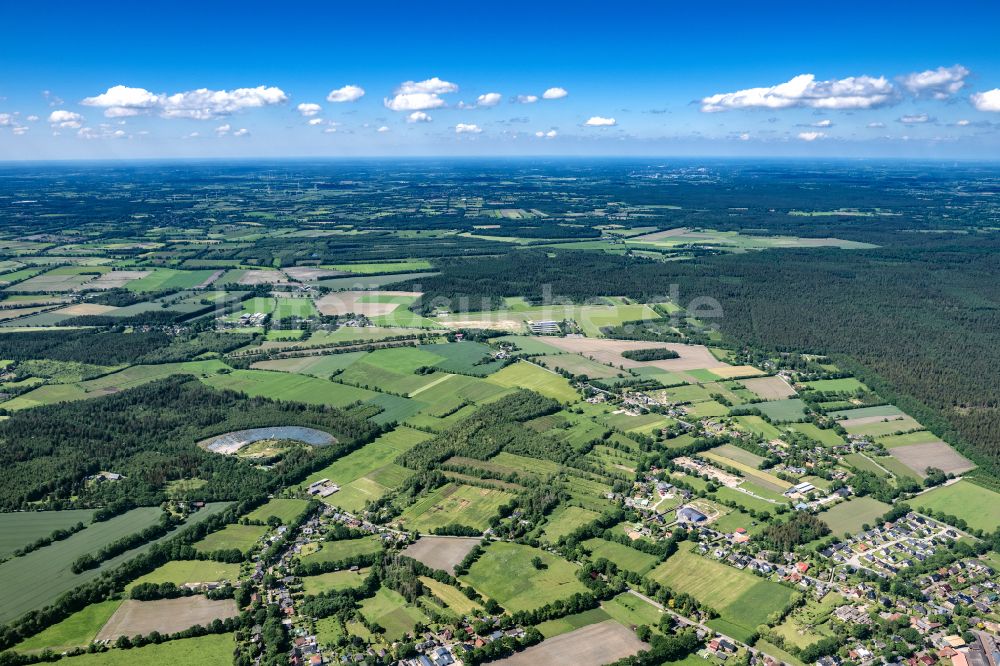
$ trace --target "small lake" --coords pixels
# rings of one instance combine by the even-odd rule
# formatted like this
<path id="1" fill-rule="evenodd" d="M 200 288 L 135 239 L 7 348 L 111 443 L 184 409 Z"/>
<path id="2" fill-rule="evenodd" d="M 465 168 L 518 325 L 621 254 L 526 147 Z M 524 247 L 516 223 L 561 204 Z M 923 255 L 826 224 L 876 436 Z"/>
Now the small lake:
<path id="1" fill-rule="evenodd" d="M 201 441 L 198 445 L 210 451 L 223 454 L 233 454 L 249 444 L 263 440 L 292 440 L 301 442 L 314 446 L 323 446 L 336 442 L 335 438 L 328 433 L 312 428 L 296 426 L 275 426 L 235 431 Z"/>

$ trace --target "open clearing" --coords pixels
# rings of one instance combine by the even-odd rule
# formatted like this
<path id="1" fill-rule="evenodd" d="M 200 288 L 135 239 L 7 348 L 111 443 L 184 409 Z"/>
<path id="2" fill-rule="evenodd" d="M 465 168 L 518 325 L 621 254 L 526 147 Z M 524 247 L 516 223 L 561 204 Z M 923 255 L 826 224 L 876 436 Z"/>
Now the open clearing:
<path id="1" fill-rule="evenodd" d="M 56 652 L 89 645 L 95 638 L 97 634 L 122 603 L 118 598 L 89 605 L 37 634 L 14 646 L 16 652 L 33 652 L 49 649 Z"/>
<path id="2" fill-rule="evenodd" d="M 414 543 L 404 549 L 403 554 L 416 560 L 433 569 L 439 569 L 454 575 L 454 567 L 482 540 L 477 537 L 466 537 L 432 536 L 428 535 L 422 537 Z"/>
<path id="3" fill-rule="evenodd" d="M 976 466 L 943 441 L 926 443 L 898 446 L 890 449 L 891 455 L 923 478 L 926 474 L 927 467 L 939 469 L 948 474 L 960 474 L 972 469 Z"/>
<path id="4" fill-rule="evenodd" d="M 972 528 L 992 531 L 1000 527 L 1000 494 L 965 480 L 950 485 L 939 487 L 911 499 L 908 503 L 919 510 L 932 510 L 961 518 Z"/>
<path id="5" fill-rule="evenodd" d="M 303 589 L 306 595 L 315 595 L 332 591 L 338 591 L 357 588 L 361 586 L 368 574 L 368 569 L 354 571 L 344 570 L 320 574 L 315 576 L 307 576 L 302 578 Z"/>
<path id="6" fill-rule="evenodd" d="M 150 601 L 125 600 L 97 635 L 97 640 L 107 640 L 112 641 L 121 636 L 147 635 L 154 631 L 167 634 L 178 632 L 198 624 L 206 626 L 216 619 L 226 619 L 238 615 L 237 603 L 231 599 L 212 600 L 200 595 Z"/>
<path id="7" fill-rule="evenodd" d="M 601 666 L 648 649 L 648 645 L 639 640 L 634 633 L 614 620 L 606 620 L 545 640 L 541 643 L 495 663 L 504 666 L 532 666 L 543 663 L 547 666 Z"/>
<path id="8" fill-rule="evenodd" d="M 397 641 L 412 632 L 417 623 L 428 624 L 429 620 L 417 606 L 408 603 L 400 594 L 385 587 L 380 587 L 374 596 L 361 601 L 361 613 L 370 621 L 381 626 L 385 629 L 385 638 L 390 641 Z"/>
<path id="9" fill-rule="evenodd" d="M 576 578 L 577 567 L 562 559 L 543 550 L 518 544 L 503 542 L 494 542 L 487 547 L 485 552 L 462 579 L 487 597 L 494 599 L 509 611 L 528 610 L 537 608 L 559 599 L 565 599 L 573 594 L 586 592 L 587 588 Z M 544 569 L 536 569 L 530 561 L 537 556 L 543 561 Z"/>
<path id="10" fill-rule="evenodd" d="M 246 515 L 251 520 L 266 522 L 272 517 L 278 518 L 284 525 L 288 525 L 303 512 L 309 503 L 306 499 L 295 499 L 275 498 Z"/>

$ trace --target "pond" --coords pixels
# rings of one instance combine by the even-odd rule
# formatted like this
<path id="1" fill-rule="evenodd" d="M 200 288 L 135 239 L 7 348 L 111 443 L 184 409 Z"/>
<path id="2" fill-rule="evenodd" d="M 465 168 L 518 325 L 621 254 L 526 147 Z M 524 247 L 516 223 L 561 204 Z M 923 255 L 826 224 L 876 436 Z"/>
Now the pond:
<path id="1" fill-rule="evenodd" d="M 233 454 L 249 444 L 263 440 L 292 440 L 301 442 L 314 446 L 324 446 L 337 441 L 333 436 L 325 432 L 312 428 L 297 426 L 275 426 L 235 431 L 209 438 L 198 443 L 201 447 L 213 452 L 224 454 Z"/>

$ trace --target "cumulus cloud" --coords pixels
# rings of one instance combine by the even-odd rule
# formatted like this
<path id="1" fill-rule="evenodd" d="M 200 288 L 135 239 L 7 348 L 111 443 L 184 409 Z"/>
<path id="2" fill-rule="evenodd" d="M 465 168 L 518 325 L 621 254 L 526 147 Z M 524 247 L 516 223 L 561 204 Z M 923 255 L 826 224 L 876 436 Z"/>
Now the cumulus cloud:
<path id="1" fill-rule="evenodd" d="M 829 119 L 824 119 L 812 124 L 813 127 L 823 128 L 827 128 L 833 126 L 833 122 Z"/>
<path id="2" fill-rule="evenodd" d="M 964 127 L 970 125 L 971 123 L 969 120 L 965 119 L 961 119 L 956 122 L 955 125 L 960 127 Z"/>
<path id="3" fill-rule="evenodd" d="M 299 103 L 296 108 L 303 117 L 309 117 L 317 115 L 321 112 L 322 109 L 320 105 L 315 103 Z"/>
<path id="4" fill-rule="evenodd" d="M 803 141 L 810 142 L 826 137 L 826 133 L 815 131 L 808 131 L 806 132 L 802 132 L 797 135 L 798 139 Z"/>
<path id="5" fill-rule="evenodd" d="M 327 96 L 327 101 L 335 103 L 343 103 L 356 101 L 365 95 L 365 91 L 362 87 L 355 85 L 346 85 L 341 88 L 333 90 Z"/>
<path id="6" fill-rule="evenodd" d="M 877 121 L 872 121 L 874 122 L 869 122 L 867 125 L 868 128 L 884 128 L 886 127 L 885 123 Z"/>
<path id="7" fill-rule="evenodd" d="M 749 133 L 744 132 L 744 133 L 739 134 L 737 138 L 741 141 L 749 141 L 751 137 Z"/>
<path id="8" fill-rule="evenodd" d="M 617 125 L 615 118 L 597 116 L 593 116 L 585 122 L 585 126 L 598 127 L 608 127 Z"/>
<path id="9" fill-rule="evenodd" d="M 412 123 L 424 123 L 432 121 L 432 117 L 426 113 L 422 111 L 413 111 L 407 118 L 407 122 Z"/>
<path id="10" fill-rule="evenodd" d="M 12 128 L 12 133 L 19 136 L 24 134 L 28 132 L 29 128 L 30 127 L 17 125 Z"/>
<path id="11" fill-rule="evenodd" d="M 928 97 L 939 100 L 947 99 L 961 90 L 965 84 L 965 79 L 972 73 L 962 65 L 957 64 L 951 67 L 940 67 L 936 69 L 912 73 L 899 77 L 900 85 L 914 96 L 923 97 Z"/>
<path id="12" fill-rule="evenodd" d="M 230 90 L 212 90 L 205 88 L 171 94 L 153 93 L 145 89 L 118 85 L 110 88 L 104 93 L 81 100 L 83 105 L 104 108 L 106 117 L 134 116 L 141 113 L 156 112 L 166 118 L 184 118 L 208 120 L 226 116 L 245 109 L 256 108 L 283 103 L 289 98 L 280 88 L 261 86 L 253 88 L 241 88 Z"/>
<path id="13" fill-rule="evenodd" d="M 542 97 L 547 100 L 560 99 L 565 97 L 568 95 L 568 91 L 563 88 L 559 87 L 551 87 L 544 91 Z"/>
<path id="14" fill-rule="evenodd" d="M 384 126 L 380 126 L 377 130 L 377 132 L 381 133 L 385 133 L 390 131 L 390 127 L 382 125 Z"/>
<path id="15" fill-rule="evenodd" d="M 996 88 L 991 90 L 979 93 L 975 93 L 970 96 L 970 100 L 972 104 L 977 110 L 987 112 L 1000 112 L 1000 88 Z"/>
<path id="16" fill-rule="evenodd" d="M 0 126 L 11 126 L 15 124 L 15 119 L 14 115 L 7 113 L 0 113 Z"/>
<path id="17" fill-rule="evenodd" d="M 547 138 L 551 139 L 557 136 L 557 131 L 553 129 L 548 131 L 539 131 L 535 132 L 535 136 L 539 138 Z"/>
<path id="18" fill-rule="evenodd" d="M 248 136 L 250 133 L 248 129 L 244 128 L 240 128 L 233 133 L 233 136 L 236 137 Z"/>
<path id="19" fill-rule="evenodd" d="M 477 96 L 476 105 L 480 107 L 492 107 L 497 105 L 501 101 L 502 97 L 499 93 L 491 92 Z"/>
<path id="20" fill-rule="evenodd" d="M 33 114 L 28 116 L 27 116 L 26 120 L 30 122 L 36 122 L 39 120 L 39 116 Z"/>
<path id="21" fill-rule="evenodd" d="M 720 93 L 701 99 L 701 110 L 708 113 L 736 109 L 759 108 L 778 109 L 798 107 L 825 109 L 867 109 L 887 104 L 895 98 L 895 87 L 884 77 L 877 78 L 866 76 L 850 77 L 838 80 L 816 81 L 814 74 L 802 74 L 776 86 L 752 88 L 729 93 Z"/>
<path id="22" fill-rule="evenodd" d="M 307 121 L 308 125 L 313 126 L 320 125 L 324 123 L 324 120 L 321 118 L 312 118 Z"/>
<path id="23" fill-rule="evenodd" d="M 536 103 L 540 98 L 536 95 L 517 95 L 515 99 L 516 103 L 527 104 L 531 104 Z"/>
<path id="24" fill-rule="evenodd" d="M 897 122 L 909 125 L 926 123 L 931 120 L 928 115 L 924 113 L 925 114 L 918 114 L 904 115 L 897 119 Z"/>
<path id="25" fill-rule="evenodd" d="M 84 119 L 82 115 L 77 113 L 64 110 L 57 110 L 50 113 L 48 121 L 53 127 L 62 128 L 67 128 L 76 129 L 81 128 Z"/>
<path id="26" fill-rule="evenodd" d="M 469 133 L 474 134 L 478 134 L 482 132 L 482 130 L 477 124 L 472 124 L 458 123 L 455 127 L 455 132 L 458 134 Z"/>
<path id="27" fill-rule="evenodd" d="M 227 123 L 215 128 L 215 131 L 218 136 L 223 136 L 227 134 L 231 131 L 231 125 Z"/>
<path id="28" fill-rule="evenodd" d="M 441 99 L 440 95 L 455 92 L 459 89 L 456 84 L 442 80 L 436 76 L 422 81 L 407 81 L 401 84 L 394 92 L 394 97 L 384 99 L 384 105 L 394 111 L 415 111 L 439 108 L 446 104 L 445 100 Z"/>

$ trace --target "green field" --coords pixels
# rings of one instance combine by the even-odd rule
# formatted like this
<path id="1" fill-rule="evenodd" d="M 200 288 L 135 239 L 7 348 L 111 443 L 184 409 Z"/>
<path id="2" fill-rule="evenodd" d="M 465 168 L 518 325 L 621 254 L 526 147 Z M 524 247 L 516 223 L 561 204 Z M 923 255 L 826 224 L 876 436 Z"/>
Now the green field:
<path id="1" fill-rule="evenodd" d="M 80 522 L 89 525 L 93 510 L 79 510 L 47 511 L 0 513 L 0 558 L 9 556 L 16 550 L 52 533 L 55 529 L 65 529 L 73 526 Z"/>
<path id="2" fill-rule="evenodd" d="M 948 486 L 936 488 L 909 501 L 910 505 L 920 510 L 929 509 L 962 518 L 970 527 L 990 532 L 1000 527 L 1000 494 L 965 480 L 963 480 Z"/>
<path id="3" fill-rule="evenodd" d="M 116 599 L 92 604 L 14 646 L 14 650 L 20 652 L 32 652 L 50 649 L 54 652 L 59 652 L 80 646 L 87 646 L 121 604 L 121 600 Z"/>
<path id="4" fill-rule="evenodd" d="M 375 393 L 367 390 L 312 377 L 281 372 L 275 372 L 260 370 L 234 370 L 225 374 L 215 374 L 200 378 L 204 383 L 218 389 L 227 389 L 242 392 L 254 397 L 260 396 L 288 401 L 293 401 L 342 407 L 358 401 L 364 401 L 375 397 Z"/>
<path id="5" fill-rule="evenodd" d="M 374 554 L 382 548 L 381 540 L 375 536 L 366 537 L 328 542 L 323 542 L 321 549 L 302 558 L 303 563 L 316 562 L 337 562 L 360 555 Z"/>
<path id="6" fill-rule="evenodd" d="M 482 531 L 488 527 L 490 518 L 496 515 L 500 506 L 508 503 L 515 496 L 502 490 L 448 483 L 409 506 L 400 516 L 398 521 L 406 529 L 427 533 L 437 528 L 459 523 Z"/>
<path id="7" fill-rule="evenodd" d="M 219 562 L 208 560 L 172 560 L 162 565 L 153 571 L 138 578 L 127 585 L 126 591 L 137 585 L 144 583 L 153 583 L 158 584 L 171 582 L 179 586 L 191 583 L 218 582 L 224 580 L 234 583 L 239 580 L 240 572 L 240 564 Z"/>
<path id="8" fill-rule="evenodd" d="M 769 441 L 781 438 L 782 434 L 776 427 L 765 421 L 760 416 L 739 416 L 735 417 L 736 421 L 743 429 L 760 435 Z"/>
<path id="9" fill-rule="evenodd" d="M 564 403 L 577 401 L 579 396 L 566 379 L 555 373 L 530 363 L 521 361 L 511 365 L 490 376 L 489 381 L 504 386 L 529 389 Z"/>
<path id="10" fill-rule="evenodd" d="M 883 436 L 878 438 L 878 442 L 887 448 L 891 448 L 916 444 L 923 444 L 941 441 L 936 435 L 928 431 L 921 430 L 904 434 Z"/>
<path id="11" fill-rule="evenodd" d="M 446 584 L 425 576 L 421 576 L 420 580 L 432 593 L 436 597 L 442 601 L 450 610 L 454 611 L 457 615 L 462 616 L 480 611 L 482 608 L 479 603 L 468 598 L 464 593 L 454 586 Z"/>
<path id="12" fill-rule="evenodd" d="M 488 598 L 494 599 L 510 612 L 534 609 L 559 599 L 564 599 L 577 592 L 582 593 L 587 589 L 576 577 L 576 567 L 568 562 L 545 551 L 527 546 L 504 542 L 496 542 L 489 545 L 483 555 L 462 579 Z M 540 570 L 531 565 L 531 559 L 538 556 L 546 567 Z"/>
<path id="13" fill-rule="evenodd" d="M 610 619 L 612 618 L 606 611 L 601 608 L 597 608 L 555 619 L 543 622 L 536 627 L 542 634 L 546 638 L 551 638 L 574 630 Z"/>
<path id="14" fill-rule="evenodd" d="M 213 275 L 214 270 L 194 270 L 188 271 L 165 268 L 155 268 L 150 274 L 128 283 L 127 288 L 133 291 L 146 292 L 173 289 L 188 289 L 199 286 Z"/>
<path id="15" fill-rule="evenodd" d="M 309 503 L 307 500 L 297 499 L 275 498 L 251 512 L 246 517 L 251 520 L 265 522 L 271 517 L 275 517 L 281 520 L 282 524 L 288 525 L 302 513 Z"/>
<path id="16" fill-rule="evenodd" d="M 843 446 L 845 442 L 834 430 L 819 428 L 815 424 L 806 422 L 807 423 L 793 423 L 786 426 L 787 430 L 802 434 L 825 446 L 830 447 Z"/>
<path id="17" fill-rule="evenodd" d="M 162 664 L 173 666 L 228 666 L 232 664 L 235 645 L 233 634 L 219 634 L 176 640 L 130 649 L 113 649 L 102 653 L 86 654 L 65 659 L 62 663 L 71 666 L 156 666 Z"/>
<path id="18" fill-rule="evenodd" d="M 611 617 L 627 627 L 632 626 L 645 625 L 653 627 L 658 625 L 662 614 L 660 610 L 648 602 L 632 594 L 625 592 L 603 603 L 600 607 Z"/>
<path id="19" fill-rule="evenodd" d="M 846 533 L 854 533 L 859 532 L 864 524 L 874 525 L 878 522 L 878 518 L 888 512 L 891 507 L 870 497 L 854 497 L 846 502 L 840 502 L 827 511 L 818 514 L 819 518 L 828 524 L 833 535 L 840 536 Z"/>
<path id="20" fill-rule="evenodd" d="M 542 535 L 545 540 L 555 543 L 561 537 L 569 534 L 578 528 L 595 520 L 600 514 L 594 511 L 574 506 L 561 506 L 552 512 L 547 521 Z"/>
<path id="21" fill-rule="evenodd" d="M 387 640 L 394 641 L 402 639 L 406 634 L 411 633 L 418 622 L 426 624 L 430 621 L 418 607 L 409 603 L 398 593 L 383 587 L 376 592 L 375 596 L 361 601 L 361 612 L 368 620 L 386 629 L 384 635 Z"/>
<path id="22" fill-rule="evenodd" d="M 584 375 L 590 378 L 600 379 L 614 377 L 622 373 L 622 371 L 584 357 L 578 354 L 557 354 L 557 355 L 534 357 L 534 362 L 539 363 L 548 368 L 562 370 L 577 375 Z"/>
<path id="23" fill-rule="evenodd" d="M 328 265 L 323 266 L 323 268 L 348 272 L 355 274 L 370 275 L 388 273 L 396 273 L 427 270 L 433 268 L 432 264 L 425 260 L 416 259 L 407 261 L 385 262 L 359 263 L 351 263 Z"/>
<path id="24" fill-rule="evenodd" d="M 682 547 L 665 562 L 654 569 L 648 576 L 678 592 L 688 593 L 719 612 L 720 618 L 710 621 L 708 625 L 743 641 L 753 633 L 758 625 L 766 623 L 769 615 L 784 608 L 794 596 L 794 591 L 779 584 L 764 580 L 746 571 L 736 569 L 706 557 L 702 557 Z"/>
<path id="25" fill-rule="evenodd" d="M 305 319 L 319 315 L 311 298 L 288 298 L 282 297 L 276 299 L 276 304 L 272 314 L 272 321 L 276 322 L 288 318 L 296 318 Z"/>
<path id="26" fill-rule="evenodd" d="M 360 587 L 368 573 L 367 569 L 357 571 L 341 570 L 302 578 L 303 590 L 308 595 L 315 595 L 333 591 L 338 591 Z"/>
<path id="27" fill-rule="evenodd" d="M 802 400 L 794 398 L 759 403 L 755 403 L 753 407 L 769 418 L 773 422 L 784 422 L 795 421 L 803 417 L 804 414 L 805 404 Z"/>
<path id="28" fill-rule="evenodd" d="M 804 385 L 817 391 L 839 393 L 854 393 L 859 390 L 864 391 L 868 390 L 866 386 L 858 380 L 852 377 L 845 378 L 830 379 L 807 382 Z"/>
<path id="29" fill-rule="evenodd" d="M 643 575 L 654 568 L 658 562 L 658 558 L 654 556 L 616 542 L 598 538 L 594 538 L 583 542 L 583 546 L 591 551 L 591 560 L 597 560 L 603 558 L 615 563 L 620 568 Z"/>
<path id="30" fill-rule="evenodd" d="M 231 524 L 220 530 L 209 534 L 204 538 L 194 544 L 195 549 L 203 553 L 209 553 L 220 550 L 236 549 L 244 553 L 248 552 L 268 530 L 267 526 Z"/>

